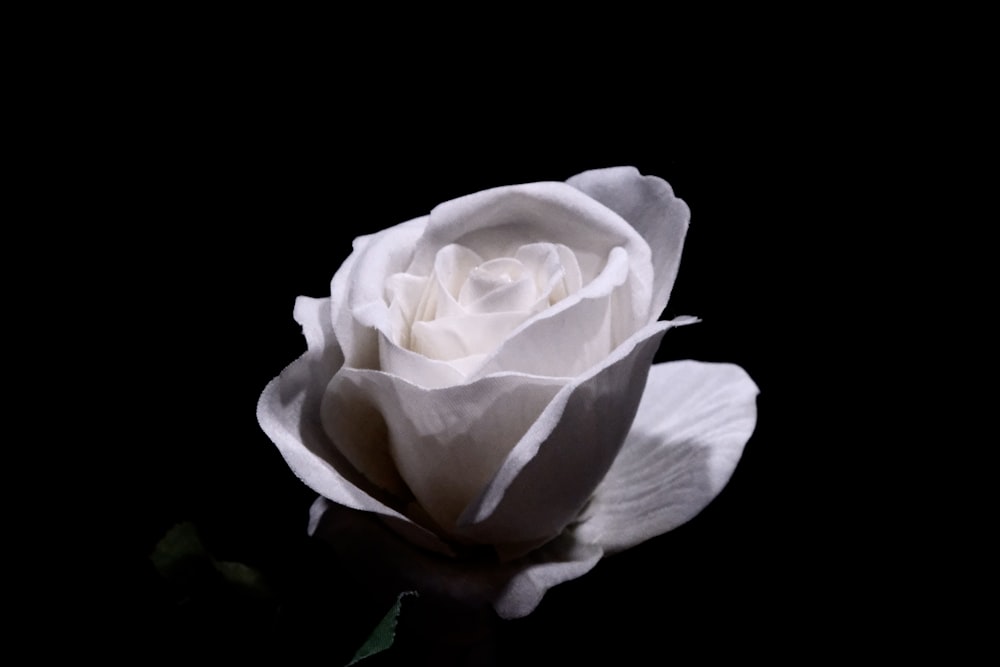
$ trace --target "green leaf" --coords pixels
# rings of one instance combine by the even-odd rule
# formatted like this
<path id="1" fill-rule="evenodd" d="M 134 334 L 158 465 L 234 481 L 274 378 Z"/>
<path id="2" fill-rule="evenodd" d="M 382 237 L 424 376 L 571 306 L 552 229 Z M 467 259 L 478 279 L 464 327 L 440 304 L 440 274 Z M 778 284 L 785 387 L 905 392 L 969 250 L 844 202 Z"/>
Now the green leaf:
<path id="1" fill-rule="evenodd" d="M 166 578 L 173 578 L 193 561 L 210 557 L 197 533 L 195 526 L 189 522 L 184 522 L 176 525 L 168 531 L 155 547 L 150 557 L 157 571 Z"/>
<path id="2" fill-rule="evenodd" d="M 162 576 L 178 585 L 186 595 L 202 592 L 220 576 L 230 587 L 259 598 L 266 598 L 272 593 L 263 576 L 259 571 L 242 563 L 216 560 L 203 544 L 193 523 L 183 522 L 172 527 L 155 547 L 150 556 L 155 568 Z"/>
<path id="3" fill-rule="evenodd" d="M 420 596 L 416 591 L 406 591 L 399 594 L 396 600 L 388 612 L 377 625 L 363 645 L 357 651 L 348 666 L 353 665 L 361 660 L 390 648 L 395 638 L 395 631 L 403 597 L 407 595 Z"/>
<path id="4" fill-rule="evenodd" d="M 265 598 L 270 595 L 271 591 L 262 574 L 257 570 L 239 562 L 219 561 L 213 561 L 215 568 L 224 578 L 230 584 L 256 597 Z"/>

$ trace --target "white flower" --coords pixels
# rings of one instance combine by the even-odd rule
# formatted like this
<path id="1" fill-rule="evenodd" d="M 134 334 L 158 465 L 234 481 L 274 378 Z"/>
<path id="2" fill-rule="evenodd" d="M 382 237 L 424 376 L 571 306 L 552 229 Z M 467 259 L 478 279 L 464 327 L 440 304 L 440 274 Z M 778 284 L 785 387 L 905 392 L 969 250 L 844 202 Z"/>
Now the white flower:
<path id="1" fill-rule="evenodd" d="M 322 530 L 323 519 L 339 506 L 374 514 L 414 544 L 438 554 L 407 557 L 399 563 L 447 588 L 449 578 L 490 601 L 502 617 L 528 615 L 549 587 L 587 572 L 601 557 L 670 530 L 697 514 L 726 484 L 755 425 L 757 387 L 739 366 L 688 361 L 650 365 L 665 330 L 694 318 L 660 321 L 677 272 L 690 212 L 665 181 L 628 167 L 583 172 L 564 183 L 535 183 L 491 189 L 440 204 L 431 214 L 355 240 L 353 253 L 334 275 L 329 298 L 298 298 L 293 316 L 303 327 L 309 350 L 266 387 L 258 403 L 258 419 L 295 474 L 322 496 L 313 507 L 310 531 Z M 489 545 L 498 556 L 496 566 L 465 567 L 458 555 L 471 545 Z"/>

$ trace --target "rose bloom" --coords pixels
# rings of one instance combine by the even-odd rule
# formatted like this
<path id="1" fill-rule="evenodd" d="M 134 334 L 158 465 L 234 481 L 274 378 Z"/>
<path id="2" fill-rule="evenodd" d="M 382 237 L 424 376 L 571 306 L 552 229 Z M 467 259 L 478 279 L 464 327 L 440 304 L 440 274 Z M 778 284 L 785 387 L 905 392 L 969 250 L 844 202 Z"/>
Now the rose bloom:
<path id="1" fill-rule="evenodd" d="M 737 365 L 680 361 L 650 366 L 664 332 L 695 318 L 660 319 L 676 277 L 690 213 L 664 180 L 624 167 L 584 172 L 563 182 L 543 182 L 495 188 L 440 204 L 428 215 L 355 240 L 353 252 L 334 275 L 328 298 L 299 297 L 293 310 L 309 348 L 265 388 L 258 405 L 258 421 L 298 477 L 321 496 L 312 507 L 309 529 L 336 543 L 381 540 L 382 557 L 408 573 L 415 586 L 432 588 L 454 597 L 488 601 L 503 618 L 530 614 L 549 587 L 588 572 L 602 556 L 625 549 L 682 524 L 703 509 L 728 481 L 755 426 L 757 386 Z M 380 519 L 361 530 L 347 526 L 361 514 Z"/>

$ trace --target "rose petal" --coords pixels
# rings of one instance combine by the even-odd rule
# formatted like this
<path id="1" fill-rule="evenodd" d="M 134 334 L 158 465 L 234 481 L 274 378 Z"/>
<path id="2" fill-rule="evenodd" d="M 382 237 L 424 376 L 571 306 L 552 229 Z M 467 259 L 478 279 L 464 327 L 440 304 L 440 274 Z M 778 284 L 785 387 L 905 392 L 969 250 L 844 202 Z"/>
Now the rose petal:
<path id="1" fill-rule="evenodd" d="M 471 272 L 461 290 L 459 297 L 459 302 L 467 312 L 479 314 L 497 312 L 530 311 L 537 298 L 538 291 L 534 278 L 534 271 L 530 272 L 517 258 L 497 258 L 484 263 Z"/>
<path id="2" fill-rule="evenodd" d="M 402 347 L 386 333 L 380 339 L 380 361 L 382 370 L 399 375 L 414 384 L 427 388 L 436 388 L 481 378 L 494 373 L 517 372 L 555 377 L 574 377 L 601 362 L 618 343 L 617 337 L 625 338 L 622 323 L 631 321 L 623 304 L 619 299 L 622 287 L 628 280 L 628 260 L 623 249 L 617 247 L 611 253 L 605 268 L 596 279 L 550 308 L 523 322 L 503 340 L 495 339 L 498 346 L 492 351 L 449 360 L 434 359 Z M 573 345 L 537 344 L 541 341 L 576 340 Z"/>
<path id="3" fill-rule="evenodd" d="M 508 335 L 531 316 L 529 311 L 520 312 L 498 312 L 473 315 L 439 318 L 433 321 L 415 322 L 411 330 L 411 347 L 413 351 L 433 359 L 446 360 L 457 359 L 473 355 L 485 355 L 496 350 Z"/>
<path id="4" fill-rule="evenodd" d="M 599 545 L 608 552 L 620 551 L 674 528 L 694 517 L 718 494 L 728 481 L 755 426 L 757 387 L 743 369 L 731 364 L 682 361 L 655 365 L 651 370 L 635 421 L 621 452 L 597 490 L 575 531 L 578 539 Z"/>
<path id="5" fill-rule="evenodd" d="M 450 554 L 450 549 L 437 537 L 388 505 L 389 499 L 360 474 L 326 437 L 320 418 L 320 405 L 325 388 L 335 368 L 342 360 L 340 348 L 327 318 L 330 300 L 301 299 L 296 303 L 295 317 L 302 325 L 311 348 L 267 385 L 258 402 L 257 417 L 262 430 L 270 437 L 293 472 L 308 486 L 322 495 L 344 506 L 392 517 L 398 522 L 412 524 L 412 538 L 428 549 Z"/>
<path id="6" fill-rule="evenodd" d="M 426 216 L 387 229 L 375 234 L 355 239 L 353 252 L 335 274 L 331 284 L 331 297 L 335 307 L 332 314 L 334 332 L 344 351 L 347 366 L 369 368 L 376 367 L 378 360 L 378 330 L 390 333 L 391 319 L 385 297 L 386 280 L 392 274 L 402 272 L 410 258 L 414 244 L 429 220 Z"/>
<path id="7" fill-rule="evenodd" d="M 439 250 L 435 256 L 433 274 L 444 291 L 453 301 L 458 302 L 461 290 L 471 272 L 483 263 L 484 259 L 474 252 L 460 245 L 451 244 Z M 428 319 L 444 314 L 437 312 L 427 312 L 417 319 Z"/>
<path id="8" fill-rule="evenodd" d="M 497 614 L 504 619 L 520 618 L 528 615 L 535 609 L 548 589 L 563 582 L 577 578 L 590 571 L 603 555 L 603 551 L 595 545 L 575 541 L 571 536 L 562 536 L 518 560 L 510 562 L 507 567 L 510 572 L 507 583 L 493 602 Z"/>
<path id="9" fill-rule="evenodd" d="M 658 318 L 666 306 L 676 277 L 684 241 L 690 218 L 690 210 L 684 201 L 674 196 L 671 186 L 664 180 L 654 176 L 643 176 L 632 166 L 587 171 L 570 178 L 567 183 L 585 193 L 617 213 L 637 230 L 647 242 L 652 252 L 652 264 L 656 267 L 651 308 L 652 319 Z"/>
<path id="10" fill-rule="evenodd" d="M 477 372 L 476 377 L 504 371 L 513 371 L 561 377 L 574 377 L 583 373 L 605 359 L 609 353 L 635 332 L 624 325 L 634 321 L 623 296 L 627 291 L 629 264 L 625 250 L 616 247 L 611 252 L 606 266 L 599 276 L 578 291 L 525 322 L 502 341 Z"/>
<path id="11" fill-rule="evenodd" d="M 386 300 L 389 304 L 390 328 L 386 335 L 396 344 L 408 349 L 410 345 L 410 329 L 416 318 L 417 309 L 420 305 L 424 293 L 427 288 L 428 278 L 404 273 L 397 273 L 389 277 L 386 282 Z"/>
<path id="12" fill-rule="evenodd" d="M 521 246 L 537 242 L 566 243 L 572 246 L 584 281 L 589 281 L 574 295 L 535 316 L 513 331 L 495 355 L 495 363 L 487 364 L 469 379 L 509 370 L 569 377 L 585 371 L 652 318 L 649 308 L 653 277 L 649 245 L 626 221 L 605 206 L 565 183 L 536 183 L 489 190 L 438 205 L 429 217 L 405 224 L 414 228 L 405 234 L 372 237 L 358 259 L 352 280 L 375 281 L 387 278 L 385 270 L 390 264 L 402 272 L 401 260 L 417 244 L 406 272 L 418 275 L 431 273 L 438 249 L 458 242 L 485 259 L 514 255 Z M 376 343 L 402 345 L 393 339 L 392 327 L 400 315 L 391 315 L 384 299 L 363 300 L 381 292 L 377 289 L 352 291 L 350 309 L 355 322 L 355 338 L 367 341 L 362 353 L 348 358 L 348 365 L 370 368 L 392 356 L 414 369 L 421 364 L 394 350 L 384 351 Z M 575 339 L 582 322 L 591 330 L 583 349 L 568 349 L 562 354 L 539 354 L 533 340 L 562 340 L 571 330 Z M 423 385 L 440 382 L 445 374 L 438 372 L 432 381 L 423 380 L 420 373 L 408 374 L 408 379 Z M 614 293 L 605 302 L 584 302 L 605 291 Z M 383 338 L 365 336 L 365 328 L 378 328 Z M 384 244 L 391 260 L 367 259 L 382 254 Z M 563 313 L 582 307 L 586 311 L 567 317 Z M 552 319 L 534 330 L 535 320 Z M 611 266 L 617 255 L 616 264 L 624 258 L 625 268 Z M 539 370 L 532 366 L 537 362 L 544 364 Z"/>
<path id="13" fill-rule="evenodd" d="M 562 285 L 564 293 L 561 298 L 571 295 L 581 289 L 583 284 L 581 271 L 577 256 L 571 249 L 562 244 L 554 244 L 560 257 L 561 265 L 565 271 Z"/>
<path id="14" fill-rule="evenodd" d="M 343 354 L 341 349 L 333 335 L 331 322 L 332 318 L 331 298 L 316 299 L 310 297 L 298 296 L 293 309 L 293 319 L 300 324 L 307 343 L 308 352 L 318 358 L 322 363 L 324 372 L 332 376 L 343 363 Z"/>
<path id="15" fill-rule="evenodd" d="M 563 244 L 541 243 L 523 245 L 517 250 L 516 258 L 526 266 L 535 268 L 533 272 L 539 301 L 544 300 L 544 307 L 553 305 L 581 288 L 582 282 L 578 262 L 570 249 Z"/>
<path id="16" fill-rule="evenodd" d="M 640 400 L 651 359 L 665 331 L 672 325 L 668 322 L 656 322 L 646 327 L 617 349 L 600 365 L 587 374 L 575 379 L 563 388 L 506 458 L 502 466 L 477 498 L 463 512 L 457 527 L 469 538 L 487 544 L 531 544 L 554 537 L 577 515 L 612 464 L 628 432 Z"/>
<path id="17" fill-rule="evenodd" d="M 622 247 L 629 259 L 636 314 L 644 319 L 648 316 L 654 277 L 650 248 L 644 238 L 621 216 L 580 190 L 565 183 L 543 182 L 495 188 L 445 202 L 432 210 L 424 233 L 416 244 L 408 272 L 420 275 L 429 274 L 438 248 L 453 243 L 461 244 L 488 260 L 497 257 L 513 257 L 521 246 L 537 242 L 561 243 L 574 249 L 586 284 L 596 277 L 611 248 Z"/>
<path id="18" fill-rule="evenodd" d="M 529 315 L 537 312 L 536 305 L 538 292 L 534 279 L 526 277 L 504 284 L 495 283 L 491 285 L 480 276 L 473 276 L 467 284 L 468 290 L 463 290 L 463 295 L 468 295 L 468 301 L 462 304 L 469 314 L 487 314 L 503 312 L 523 312 Z"/>
<path id="19" fill-rule="evenodd" d="M 403 497 L 409 493 L 405 483 L 397 471 L 390 452 L 388 428 L 378 406 L 365 395 L 343 387 L 343 373 L 337 373 L 329 383 L 320 406 L 320 415 L 324 431 L 331 442 L 335 444 L 338 451 L 360 472 L 374 484 L 398 497 Z"/>
<path id="20" fill-rule="evenodd" d="M 486 605 L 492 605 L 499 616 L 506 619 L 521 618 L 535 610 L 548 588 L 583 575 L 595 566 L 603 553 L 599 547 L 574 541 L 570 536 L 560 537 L 523 558 L 505 563 L 454 560 L 430 554 L 415 548 L 384 528 L 370 515 L 346 509 L 319 497 L 310 510 L 309 533 L 329 543 L 340 558 L 354 571 L 374 582 L 388 581 L 390 592 L 406 589 L 418 589 L 421 594 L 455 602 L 463 614 L 475 613 Z"/>
<path id="21" fill-rule="evenodd" d="M 400 377 L 415 385 L 428 389 L 434 389 L 463 383 L 476 370 L 481 366 L 487 355 L 483 354 L 449 360 L 434 359 L 412 351 L 397 344 L 383 333 L 380 338 L 379 352 L 380 356 L 380 367 L 383 371 Z"/>
<path id="22" fill-rule="evenodd" d="M 360 451 L 370 446 L 365 429 L 358 426 L 359 418 L 354 406 L 364 406 L 364 417 L 384 421 L 393 462 L 420 505 L 444 530 L 455 534 L 455 522 L 461 512 L 483 489 L 499 468 L 510 450 L 519 442 L 564 384 L 560 379 L 513 374 L 495 375 L 472 383 L 429 390 L 416 386 L 397 376 L 378 371 L 343 368 L 330 383 L 323 404 L 324 422 L 331 437 L 345 451 Z"/>
<path id="23" fill-rule="evenodd" d="M 466 314 L 466 309 L 459 302 L 460 292 L 470 273 L 483 262 L 483 258 L 470 250 L 459 245 L 452 244 L 441 249 L 435 257 L 434 269 L 427 283 L 425 298 L 412 322 L 431 320 L 441 317 L 457 316 Z"/>

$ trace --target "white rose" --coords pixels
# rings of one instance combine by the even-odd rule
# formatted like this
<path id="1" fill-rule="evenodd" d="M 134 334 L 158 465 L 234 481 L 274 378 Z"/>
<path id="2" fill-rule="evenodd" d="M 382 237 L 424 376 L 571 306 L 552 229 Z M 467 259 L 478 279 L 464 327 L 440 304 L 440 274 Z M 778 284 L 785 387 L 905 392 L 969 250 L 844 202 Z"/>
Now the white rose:
<path id="1" fill-rule="evenodd" d="M 672 529 L 697 514 L 726 484 L 755 425 L 757 387 L 739 366 L 684 361 L 651 366 L 652 358 L 666 329 L 694 318 L 661 321 L 677 272 L 690 212 L 665 181 L 628 167 L 587 171 L 568 180 L 496 188 L 445 202 L 428 215 L 355 240 L 353 253 L 334 275 L 329 298 L 298 298 L 293 315 L 302 326 L 309 350 L 266 386 L 258 405 L 258 421 L 299 478 L 322 496 L 312 508 L 311 532 L 336 505 L 376 515 L 413 543 L 442 557 L 420 556 L 423 564 L 457 558 L 471 545 L 490 545 L 497 555 L 496 567 L 476 569 L 480 589 L 504 618 L 530 614 L 548 587 L 587 572 L 601 557 Z"/>

